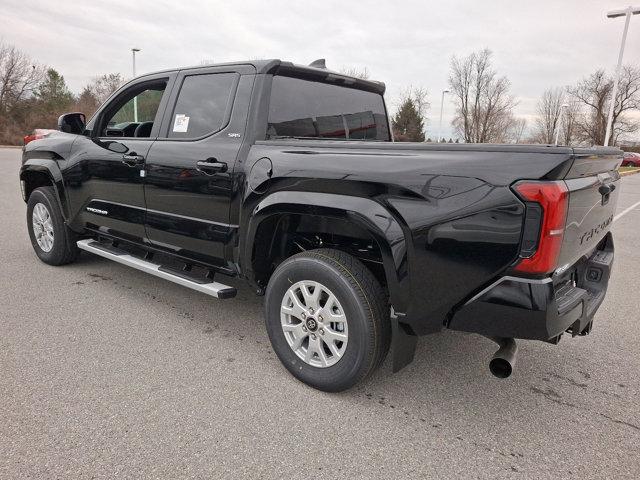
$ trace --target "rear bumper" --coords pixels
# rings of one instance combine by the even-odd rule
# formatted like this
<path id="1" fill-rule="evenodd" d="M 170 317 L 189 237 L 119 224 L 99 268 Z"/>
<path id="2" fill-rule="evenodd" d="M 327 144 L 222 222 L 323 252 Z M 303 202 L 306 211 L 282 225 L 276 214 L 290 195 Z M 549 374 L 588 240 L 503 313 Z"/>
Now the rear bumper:
<path id="1" fill-rule="evenodd" d="M 573 335 L 584 335 L 590 332 L 594 315 L 604 299 L 614 258 L 614 246 L 610 231 L 592 253 L 558 275 L 538 280 L 507 276 L 502 277 L 467 301 L 453 316 L 448 326 L 452 329 L 477 333 L 488 336 L 542 340 L 556 343 L 566 330 Z"/>

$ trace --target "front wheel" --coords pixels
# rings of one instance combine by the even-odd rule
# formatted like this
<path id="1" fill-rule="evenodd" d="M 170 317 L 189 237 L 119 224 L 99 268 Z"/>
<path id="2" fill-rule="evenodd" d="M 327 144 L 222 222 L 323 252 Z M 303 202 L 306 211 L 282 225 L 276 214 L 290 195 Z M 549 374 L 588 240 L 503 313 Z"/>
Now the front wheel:
<path id="1" fill-rule="evenodd" d="M 340 251 L 331 249 L 318 249 L 297 254 L 284 261 L 272 275 L 266 293 L 266 326 L 274 350 L 285 367 L 298 379 L 315 388 L 326 391 L 339 391 L 346 390 L 365 378 L 381 364 L 389 348 L 390 338 L 389 310 L 384 292 L 375 277 L 362 263 L 352 256 Z"/>
<path id="2" fill-rule="evenodd" d="M 73 262 L 79 254 L 79 250 L 76 244 L 76 235 L 66 226 L 54 191 L 52 187 L 39 187 L 32 192 L 27 203 L 27 226 L 32 245 L 37 256 L 44 262 L 51 265 L 61 265 Z"/>

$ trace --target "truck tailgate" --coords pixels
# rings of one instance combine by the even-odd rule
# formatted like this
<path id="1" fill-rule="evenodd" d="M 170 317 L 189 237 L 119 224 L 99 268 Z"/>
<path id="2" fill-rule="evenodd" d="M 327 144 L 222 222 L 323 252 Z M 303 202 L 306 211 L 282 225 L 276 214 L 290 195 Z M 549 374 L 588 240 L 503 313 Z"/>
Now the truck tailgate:
<path id="1" fill-rule="evenodd" d="M 569 192 L 569 200 L 566 224 L 563 241 L 558 262 L 559 272 L 572 265 L 580 258 L 593 250 L 610 229 L 613 222 L 619 191 L 620 177 L 617 170 L 622 160 L 621 152 L 613 149 L 576 149 L 574 162 L 564 179 Z"/>

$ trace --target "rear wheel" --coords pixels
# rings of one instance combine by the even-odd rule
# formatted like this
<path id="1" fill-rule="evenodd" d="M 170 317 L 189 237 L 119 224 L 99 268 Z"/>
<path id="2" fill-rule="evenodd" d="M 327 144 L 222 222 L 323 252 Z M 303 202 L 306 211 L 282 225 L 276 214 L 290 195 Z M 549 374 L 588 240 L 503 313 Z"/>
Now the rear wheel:
<path id="1" fill-rule="evenodd" d="M 266 293 L 266 323 L 269 336 L 275 352 L 284 365 L 296 378 L 318 389 L 328 391 L 341 391 L 349 388 L 365 378 L 381 364 L 388 350 L 390 339 L 389 311 L 384 291 L 372 273 L 357 259 L 343 252 L 331 249 L 318 249 L 297 254 L 284 261 L 272 275 Z"/>
<path id="2" fill-rule="evenodd" d="M 44 262 L 51 265 L 61 265 L 73 262 L 79 254 L 79 250 L 76 244 L 76 234 L 65 225 L 55 193 L 52 187 L 39 187 L 32 192 L 27 203 L 27 225 L 32 245 L 37 256 Z"/>

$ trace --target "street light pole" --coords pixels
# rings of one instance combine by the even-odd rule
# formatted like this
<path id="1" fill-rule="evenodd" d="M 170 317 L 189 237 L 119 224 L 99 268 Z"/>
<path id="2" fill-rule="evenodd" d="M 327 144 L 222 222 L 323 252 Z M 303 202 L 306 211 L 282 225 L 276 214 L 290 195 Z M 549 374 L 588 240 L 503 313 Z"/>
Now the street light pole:
<path id="1" fill-rule="evenodd" d="M 561 109 L 558 121 L 558 123 L 555 140 L 556 147 L 559 143 L 559 138 L 562 127 L 563 119 L 565 112 L 565 111 L 569 106 L 569 105 L 565 103 L 561 105 Z"/>
<path id="2" fill-rule="evenodd" d="M 629 6 L 628 8 L 607 12 L 607 18 L 618 18 L 616 17 L 626 16 L 625 25 L 623 32 L 614 81 L 610 103 L 605 137 L 604 146 L 608 146 L 611 134 L 613 115 L 618 88 L 620 71 L 621 67 L 630 20 L 632 15 L 640 14 L 640 7 L 635 7 Z"/>
<path id="3" fill-rule="evenodd" d="M 136 76 L 136 52 L 138 52 L 141 50 L 138 48 L 133 48 L 131 49 L 132 53 L 132 62 L 133 78 L 137 77 Z M 136 95 L 133 100 L 134 106 L 134 122 L 138 122 L 137 96 L 138 95 Z"/>
<path id="4" fill-rule="evenodd" d="M 439 126 L 437 142 L 439 143 L 441 139 L 442 129 L 443 110 L 444 106 L 444 100 L 445 94 L 451 92 L 447 89 L 446 89 L 442 91 L 441 106 L 440 113 Z"/>

